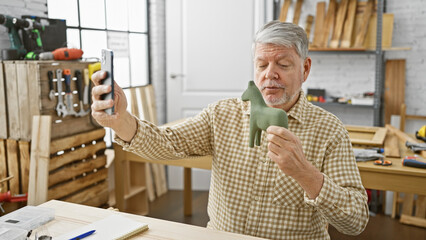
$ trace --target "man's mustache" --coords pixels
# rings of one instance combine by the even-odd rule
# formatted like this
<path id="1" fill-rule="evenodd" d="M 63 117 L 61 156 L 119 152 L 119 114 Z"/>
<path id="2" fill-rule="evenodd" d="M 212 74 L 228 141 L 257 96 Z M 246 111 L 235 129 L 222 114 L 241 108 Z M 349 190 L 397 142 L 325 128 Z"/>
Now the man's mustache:
<path id="1" fill-rule="evenodd" d="M 285 85 L 279 83 L 275 81 L 272 81 L 268 80 L 264 82 L 260 87 L 260 89 L 261 91 L 268 87 L 274 87 L 281 88 L 285 89 Z"/>

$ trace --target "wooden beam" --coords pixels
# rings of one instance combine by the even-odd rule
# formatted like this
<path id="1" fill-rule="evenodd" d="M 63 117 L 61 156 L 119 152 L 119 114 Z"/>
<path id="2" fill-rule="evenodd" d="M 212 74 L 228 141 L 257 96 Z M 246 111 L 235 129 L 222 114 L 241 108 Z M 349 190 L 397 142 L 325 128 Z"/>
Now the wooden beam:
<path id="1" fill-rule="evenodd" d="M 7 172 L 7 160 L 6 149 L 5 144 L 6 146 L 6 140 L 4 139 L 0 139 L 0 180 L 6 179 L 8 177 Z M 6 181 L 2 181 L 1 183 L 0 181 L 0 191 L 2 192 L 6 192 L 8 189 L 8 185 Z"/>
<path id="2" fill-rule="evenodd" d="M 29 174 L 30 168 L 30 142 L 24 141 L 20 141 L 18 142 L 19 148 L 20 168 L 20 176 L 21 192 L 24 193 L 28 193 Z"/>
<path id="3" fill-rule="evenodd" d="M 82 145 L 87 143 L 89 138 L 91 143 L 92 141 L 93 140 L 98 139 L 102 139 L 105 135 L 105 130 L 104 128 L 100 128 L 89 132 L 79 134 L 67 137 L 55 140 L 52 141 L 50 147 L 50 153 L 53 154 L 63 150 Z"/>
<path id="4" fill-rule="evenodd" d="M 11 139 L 7 139 L 6 141 L 7 155 L 7 163 L 8 175 L 10 176 L 14 176 L 9 182 L 9 190 L 11 191 L 12 195 L 15 194 L 20 194 L 20 176 L 19 172 L 20 172 L 18 152 L 18 145 L 16 140 Z"/>
<path id="5" fill-rule="evenodd" d="M 285 22 L 286 20 L 289 7 L 291 5 L 292 1 L 290 0 L 285 0 L 282 6 L 280 14 L 279 19 L 281 22 Z"/>
<path id="6" fill-rule="evenodd" d="M 324 48 L 328 47 L 328 44 L 329 36 L 332 31 L 334 27 L 334 23 L 336 7 L 336 1 L 334 0 L 330 0 L 327 12 L 325 19 L 325 22 L 323 27 L 322 34 L 318 47 L 324 47 Z"/>
<path id="7" fill-rule="evenodd" d="M 391 125 L 387 124 L 386 125 L 385 127 L 396 135 L 399 139 L 405 143 L 406 142 L 416 143 L 419 142 L 415 139 L 411 137 L 405 133 L 397 129 Z M 426 151 L 420 151 L 420 155 L 424 157 L 426 157 Z"/>
<path id="8" fill-rule="evenodd" d="M 48 192 L 48 198 L 49 200 L 54 199 L 58 199 L 71 195 L 79 190 L 92 185 L 96 183 L 100 182 L 106 179 L 108 175 L 108 172 L 106 168 L 104 168 L 94 173 L 88 174 L 85 176 L 66 183 L 62 184 L 59 185 L 49 189 Z"/>
<path id="9" fill-rule="evenodd" d="M 316 47 L 319 46 L 320 42 L 321 42 L 322 32 L 324 28 L 325 14 L 325 9 L 326 5 L 325 2 L 318 2 L 316 7 L 315 26 L 314 34 L 313 43 L 312 45 Z"/>
<path id="10" fill-rule="evenodd" d="M 98 151 L 102 150 L 106 148 L 106 143 L 103 141 L 98 141 L 97 143 L 93 145 L 94 144 L 87 145 L 83 148 L 79 148 L 73 151 L 70 151 L 58 156 L 55 156 L 51 158 L 49 166 L 49 170 L 53 170 L 62 166 L 70 163 L 77 160 L 86 159 L 91 159 L 96 153 Z"/>
<path id="11" fill-rule="evenodd" d="M 426 227 L 426 219 L 415 217 L 403 214 L 402 213 L 400 220 L 401 223 L 417 226 L 422 227 Z"/>
<path id="12" fill-rule="evenodd" d="M 351 45 L 351 40 L 352 36 L 353 28 L 355 24 L 355 18 L 356 12 L 357 0 L 350 0 L 348 7 L 347 16 L 345 22 L 345 24 L 343 30 L 343 34 L 341 42 L 341 47 L 344 48 L 349 48 Z"/>
<path id="13" fill-rule="evenodd" d="M 314 16 L 310 15 L 308 15 L 306 21 L 305 31 L 306 31 L 308 42 L 310 42 L 310 36 L 312 25 L 314 20 Z"/>
<path id="14" fill-rule="evenodd" d="M 91 173 L 95 169 L 99 169 L 105 167 L 106 163 L 106 156 L 104 155 L 100 156 L 95 159 L 91 159 L 84 162 L 78 162 L 80 163 L 70 165 L 60 169 L 60 170 L 50 174 L 48 182 L 49 187 L 64 181 L 70 180 L 74 178 L 82 175 L 86 173 Z"/>
<path id="15" fill-rule="evenodd" d="M 333 30 L 332 38 L 330 42 L 330 47 L 333 48 L 338 48 L 339 46 L 340 38 L 342 34 L 343 26 L 345 19 L 348 7 L 348 0 L 341 0 L 337 13 L 335 24 L 335 26 Z"/>
<path id="16" fill-rule="evenodd" d="M 368 29 L 368 25 L 370 21 L 370 17 L 371 17 L 374 5 L 374 0 L 368 0 L 365 10 L 363 14 L 362 20 L 361 24 L 357 30 L 355 40 L 354 47 L 362 47 L 364 43 L 366 34 Z"/>
<path id="17" fill-rule="evenodd" d="M 28 205 L 38 205 L 42 203 L 47 201 L 48 189 L 48 183 L 50 151 L 51 129 L 51 116 L 41 116 L 37 115 L 33 117 L 32 130 L 32 137 L 31 150 L 29 179 L 28 200 Z"/>
<path id="18" fill-rule="evenodd" d="M 303 0 L 297 0 L 294 13 L 293 22 L 293 23 L 297 25 L 299 21 L 301 13 L 301 9 L 303 4 Z"/>

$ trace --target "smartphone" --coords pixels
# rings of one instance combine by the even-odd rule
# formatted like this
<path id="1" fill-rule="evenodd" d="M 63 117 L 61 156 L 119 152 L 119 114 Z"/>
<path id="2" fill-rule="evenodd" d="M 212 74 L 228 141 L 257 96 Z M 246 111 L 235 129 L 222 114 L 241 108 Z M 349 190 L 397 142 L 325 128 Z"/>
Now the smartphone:
<path id="1" fill-rule="evenodd" d="M 101 68 L 101 69 L 107 73 L 107 77 L 103 80 L 102 84 L 105 85 L 110 85 L 111 87 L 111 92 L 103 95 L 100 97 L 104 100 L 108 100 L 110 99 L 114 100 L 114 82 L 113 61 L 113 51 L 108 49 L 102 49 Z M 111 108 L 105 109 L 105 112 L 111 116 L 114 112 L 114 106 Z"/>

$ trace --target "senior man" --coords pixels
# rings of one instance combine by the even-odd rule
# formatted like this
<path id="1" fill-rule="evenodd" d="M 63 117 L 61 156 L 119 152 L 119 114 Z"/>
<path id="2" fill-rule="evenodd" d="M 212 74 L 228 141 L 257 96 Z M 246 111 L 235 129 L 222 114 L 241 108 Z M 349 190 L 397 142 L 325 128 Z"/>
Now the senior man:
<path id="1" fill-rule="evenodd" d="M 272 21 L 263 26 L 257 33 L 253 44 L 255 73 L 255 82 L 268 106 L 285 110 L 289 119 L 288 129 L 271 125 L 262 135 L 261 145 L 253 148 L 248 147 L 250 103 L 237 98 L 222 100 L 210 105 L 196 116 L 176 126 L 170 127 L 158 127 L 149 122 L 138 119 L 126 111 L 127 102 L 122 89 L 115 85 L 115 102 L 101 100 L 100 96 L 111 91 L 111 87 L 99 85 L 106 73 L 100 72 L 94 74 L 92 116 L 102 125 L 114 129 L 117 141 L 125 150 L 133 152 L 147 158 L 164 159 L 184 158 L 190 156 L 213 155 L 208 207 L 209 228 L 273 239 L 330 239 L 327 229 L 328 224 L 333 225 L 339 232 L 352 235 L 360 234 L 364 229 L 368 221 L 367 197 L 361 181 L 348 134 L 340 120 L 330 113 L 308 102 L 301 88 L 310 73 L 311 60 L 308 56 L 308 40 L 303 29 L 291 23 Z M 117 113 L 111 116 L 102 111 L 114 105 Z"/>

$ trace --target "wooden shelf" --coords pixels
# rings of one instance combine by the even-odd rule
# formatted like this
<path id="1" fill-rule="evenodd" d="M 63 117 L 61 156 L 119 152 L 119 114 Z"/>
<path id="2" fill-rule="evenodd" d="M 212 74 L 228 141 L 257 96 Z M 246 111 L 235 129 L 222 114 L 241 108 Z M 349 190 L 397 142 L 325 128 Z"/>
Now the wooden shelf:
<path id="1" fill-rule="evenodd" d="M 330 47 L 325 48 L 313 47 L 309 47 L 309 51 L 312 52 L 342 52 L 361 53 L 374 53 L 375 51 L 375 49 L 363 48 L 328 48 Z M 386 47 L 382 48 L 382 51 L 402 51 L 411 50 L 411 47 L 391 47 L 389 48 Z"/>
<path id="2" fill-rule="evenodd" d="M 138 194 L 146 190 L 146 187 L 144 186 L 133 186 L 135 187 L 131 187 L 128 194 L 127 193 L 124 197 L 125 200 L 129 199 Z"/>
<path id="3" fill-rule="evenodd" d="M 373 105 L 364 105 L 348 104 L 344 103 L 330 102 L 320 103 L 322 102 L 310 102 L 314 105 L 321 107 L 328 107 L 326 106 L 335 107 L 346 107 L 363 108 L 373 108 Z"/>

